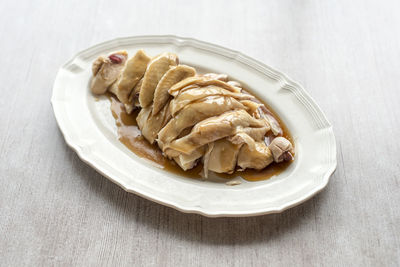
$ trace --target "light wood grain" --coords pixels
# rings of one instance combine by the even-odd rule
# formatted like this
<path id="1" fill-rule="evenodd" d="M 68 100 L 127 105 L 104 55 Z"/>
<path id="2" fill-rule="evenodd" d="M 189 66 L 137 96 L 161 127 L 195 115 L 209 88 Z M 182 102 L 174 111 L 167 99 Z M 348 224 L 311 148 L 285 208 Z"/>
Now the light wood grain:
<path id="1" fill-rule="evenodd" d="M 400 165 L 399 161 L 400 111 L 400 21 L 398 1 L 310 1 L 183 1 L 20 1 L 2 0 L 0 4 L 0 80 L 1 84 L 0 115 L 0 265 L 5 266 L 73 266 L 143 266 L 267 266 L 398 266 L 400 262 Z M 338 167 L 327 188 L 314 198 L 299 206 L 280 214 L 249 218 L 226 218 L 212 219 L 178 212 L 125 192 L 84 164 L 66 144 L 57 127 L 50 104 L 52 85 L 58 68 L 78 51 L 105 40 L 121 36 L 145 34 L 174 34 L 196 38 L 229 47 L 254 57 L 288 74 L 303 85 L 317 101 L 334 126 L 338 147 Z"/>

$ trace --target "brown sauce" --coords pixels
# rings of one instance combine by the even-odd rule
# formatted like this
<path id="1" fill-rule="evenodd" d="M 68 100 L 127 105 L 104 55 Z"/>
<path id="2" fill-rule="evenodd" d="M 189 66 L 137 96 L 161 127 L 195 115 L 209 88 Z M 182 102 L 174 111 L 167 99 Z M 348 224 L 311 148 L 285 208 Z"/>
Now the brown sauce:
<path id="1" fill-rule="evenodd" d="M 112 114 L 116 121 L 116 125 L 118 129 L 118 134 L 120 142 L 124 144 L 127 148 L 140 157 L 153 161 L 165 170 L 189 178 L 202 178 L 201 174 L 203 165 L 200 163 L 193 169 L 185 171 L 180 168 L 175 162 L 164 157 L 161 151 L 156 144 L 150 144 L 141 134 L 141 132 L 137 125 L 136 118 L 140 110 L 133 111 L 132 114 L 127 114 L 123 104 L 118 101 L 115 97 L 110 95 L 111 107 Z M 282 163 L 273 163 L 262 170 L 247 169 L 244 171 L 236 171 L 231 174 L 215 174 L 222 178 L 230 179 L 234 177 L 239 176 L 249 181 L 256 181 L 265 180 L 284 171 L 292 162 L 284 162 Z M 286 126 L 282 121 L 270 107 L 264 103 L 263 103 L 266 107 L 273 115 L 278 122 L 283 132 L 282 136 L 288 139 L 293 144 L 293 140 Z M 270 139 L 274 137 L 271 131 L 266 136 Z"/>
<path id="2" fill-rule="evenodd" d="M 118 129 L 118 134 L 120 142 L 124 144 L 127 148 L 140 157 L 153 161 L 162 168 L 170 172 L 183 176 L 191 178 L 201 178 L 202 165 L 198 164 L 195 168 L 185 171 L 180 168 L 175 162 L 164 157 L 161 151 L 156 144 L 151 144 L 142 136 L 137 124 L 136 120 L 139 110 L 134 110 L 131 114 L 127 114 L 124 105 L 118 101 L 115 97 L 110 95 L 109 98 L 111 102 L 111 108 L 112 114 L 116 121 L 116 125 Z"/>

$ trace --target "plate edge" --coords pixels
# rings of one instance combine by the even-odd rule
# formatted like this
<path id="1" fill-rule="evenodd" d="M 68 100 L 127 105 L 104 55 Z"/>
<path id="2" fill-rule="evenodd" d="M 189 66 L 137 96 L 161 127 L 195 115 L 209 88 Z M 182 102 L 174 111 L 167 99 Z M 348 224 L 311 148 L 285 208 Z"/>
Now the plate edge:
<path id="1" fill-rule="evenodd" d="M 244 217 L 257 216 L 276 213 L 280 213 L 288 209 L 305 202 L 323 190 L 329 182 L 330 177 L 334 172 L 337 166 L 337 147 L 332 125 L 328 120 L 322 110 L 305 89 L 298 83 L 289 78 L 289 76 L 253 58 L 231 49 L 215 44 L 198 40 L 194 38 L 182 37 L 171 35 L 143 35 L 139 36 L 119 37 L 92 46 L 77 53 L 58 70 L 53 87 L 51 102 L 55 118 L 67 144 L 75 151 L 80 159 L 99 173 L 122 188 L 127 192 L 136 194 L 144 198 L 175 209 L 185 213 L 193 213 L 202 215 L 208 217 Z M 60 122 L 58 112 L 55 106 L 54 94 L 57 81 L 61 71 L 71 64 L 75 60 L 88 51 L 98 47 L 102 47 L 115 42 L 128 41 L 135 39 L 164 39 L 168 38 L 170 42 L 164 41 L 164 43 L 172 42 L 179 46 L 188 44 L 195 47 L 201 45 L 207 48 L 211 47 L 216 48 L 226 57 L 231 58 L 247 65 L 267 76 L 281 83 L 281 87 L 292 90 L 296 90 L 299 95 L 304 97 L 304 101 L 300 100 L 301 102 L 310 104 L 310 108 L 317 112 L 318 118 L 325 128 L 330 128 L 331 132 L 331 139 L 329 144 L 332 149 L 331 157 L 328 163 L 330 167 L 326 169 L 322 177 L 320 185 L 314 190 L 304 197 L 299 198 L 287 204 L 272 209 L 264 210 L 254 210 L 250 213 L 246 212 L 209 212 L 204 210 L 200 207 L 190 208 L 164 201 L 129 188 L 124 184 L 120 183 L 112 178 L 100 167 L 93 165 L 79 146 L 75 145 Z M 258 64 L 255 67 L 254 63 Z M 211 51 L 215 52 L 215 49 Z"/>

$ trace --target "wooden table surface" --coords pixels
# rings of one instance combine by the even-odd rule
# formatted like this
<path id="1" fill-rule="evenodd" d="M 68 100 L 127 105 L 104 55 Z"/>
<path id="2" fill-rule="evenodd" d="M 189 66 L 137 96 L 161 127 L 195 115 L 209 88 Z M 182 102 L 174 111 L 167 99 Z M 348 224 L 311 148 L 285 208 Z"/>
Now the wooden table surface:
<path id="1" fill-rule="evenodd" d="M 400 135 L 400 28 L 399 1 L 323 1 L 313 0 L 237 1 L 44 1 L 21 1 L 1 0 L 0 5 L 0 48 L 1 54 L 0 77 L 0 266 L 144 266 L 398 266 L 400 262 L 400 145 L 398 139 Z M 200 39 L 238 50 L 283 71 L 306 88 L 321 107 L 334 127 L 338 149 L 338 166 L 326 189 L 311 200 L 281 214 L 247 218 L 223 218 L 213 219 L 182 213 L 125 192 L 82 162 L 66 144 L 57 126 L 50 103 L 52 87 L 58 68 L 78 51 L 100 42 L 117 37 L 148 34 L 172 34 Z"/>

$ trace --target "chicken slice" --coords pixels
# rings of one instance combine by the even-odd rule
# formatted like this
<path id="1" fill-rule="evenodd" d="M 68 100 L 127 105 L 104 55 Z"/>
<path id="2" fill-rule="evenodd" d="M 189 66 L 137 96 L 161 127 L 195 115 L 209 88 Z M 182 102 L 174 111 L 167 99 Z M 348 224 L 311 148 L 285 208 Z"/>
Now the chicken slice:
<path id="1" fill-rule="evenodd" d="M 273 156 L 270 149 L 267 147 L 263 141 L 259 142 L 252 141 L 252 142 L 245 143 L 241 148 L 238 157 L 237 164 L 243 171 L 247 168 L 258 169 L 263 169 L 274 161 Z"/>
<path id="2" fill-rule="evenodd" d="M 183 108 L 187 105 L 193 102 L 206 97 L 215 95 L 226 96 L 232 97 L 238 100 L 253 99 L 254 97 L 250 95 L 246 94 L 232 92 L 228 90 L 218 86 L 213 85 L 209 85 L 204 87 L 197 87 L 190 89 L 184 91 L 179 94 L 172 100 L 170 105 L 172 117 Z"/>
<path id="3" fill-rule="evenodd" d="M 142 108 L 136 118 L 137 123 L 140 130 L 143 131 L 142 129 L 144 128 L 150 115 L 151 115 L 152 108 L 150 107 L 146 108 Z"/>
<path id="4" fill-rule="evenodd" d="M 137 51 L 137 53 L 130 59 L 126 63 L 125 67 L 122 72 L 120 79 L 117 82 L 117 88 L 116 95 L 121 102 L 125 104 L 129 104 L 129 97 L 133 89 L 142 77 L 144 76 L 147 66 L 151 59 L 142 49 Z"/>
<path id="5" fill-rule="evenodd" d="M 152 144 L 153 144 L 161 128 L 170 120 L 171 116 L 169 110 L 169 103 L 167 103 L 159 113 L 154 115 L 152 112 L 152 106 L 144 108 L 139 112 L 138 117 L 139 120 L 137 120 L 139 128 L 140 128 L 143 136 Z"/>
<path id="6" fill-rule="evenodd" d="M 240 132 L 235 135 L 229 138 L 229 139 L 233 144 L 242 145 L 238 156 L 237 165 L 243 170 L 247 168 L 259 169 L 263 169 L 268 165 L 273 162 L 273 156 L 271 151 L 266 145 L 263 141 L 255 141 L 251 136 L 244 132 Z"/>
<path id="7" fill-rule="evenodd" d="M 249 127 L 252 128 L 261 128 L 265 127 L 265 121 L 258 119 L 256 119 L 251 116 L 245 111 L 241 109 L 241 110 L 228 111 L 219 116 L 209 118 L 197 123 L 189 134 L 172 142 L 169 144 L 164 146 L 164 152 L 168 155 L 173 156 L 180 153 L 188 154 L 192 153 L 192 151 L 201 146 L 219 139 L 233 135 L 245 128 Z"/>
<path id="8" fill-rule="evenodd" d="M 178 65 L 178 66 L 170 68 L 164 75 L 159 82 L 156 88 L 154 93 L 153 106 L 153 114 L 157 114 L 162 108 L 168 100 L 170 96 L 168 91 L 173 85 L 186 78 L 194 76 L 196 72 L 194 68 L 184 65 Z"/>
<path id="9" fill-rule="evenodd" d="M 118 79 L 123 68 L 126 62 L 128 55 L 126 51 L 119 51 L 111 54 L 106 58 L 102 57 L 97 58 L 93 64 L 92 67 L 93 76 L 90 87 L 91 91 L 96 94 L 104 94 L 111 85 Z"/>
<path id="10" fill-rule="evenodd" d="M 232 173 L 235 169 L 236 164 L 238 155 L 241 145 L 242 144 L 234 144 L 225 138 L 223 138 L 214 142 L 214 145 L 209 158 L 208 170 L 218 173 Z"/>
<path id="11" fill-rule="evenodd" d="M 228 82 L 228 76 L 227 74 L 223 74 L 209 73 L 205 73 L 207 74 L 202 75 L 202 77 L 206 77 L 206 78 L 219 80 L 224 82 Z"/>
<path id="12" fill-rule="evenodd" d="M 192 103 L 188 105 L 184 108 L 174 117 L 162 128 L 158 135 L 158 145 L 163 150 L 164 144 L 168 144 L 180 135 L 183 130 L 194 125 L 199 122 L 210 117 L 217 116 L 227 111 L 237 109 L 243 109 L 244 107 L 241 103 L 234 99 L 229 97 L 219 96 L 212 96 L 204 98 L 200 101 Z"/>
<path id="13" fill-rule="evenodd" d="M 139 101 L 140 105 L 144 108 L 149 106 L 152 102 L 154 97 L 154 93 L 158 83 L 164 74 L 168 71 L 171 66 L 176 66 L 178 62 L 177 54 L 169 53 L 163 53 L 158 56 L 152 59 L 148 65 L 146 71 L 144 75 L 143 81 L 139 96 Z"/>
<path id="14" fill-rule="evenodd" d="M 181 154 L 178 156 L 173 158 L 176 163 L 185 171 L 194 167 L 195 167 L 197 160 L 201 158 L 204 154 L 205 153 L 205 149 L 204 146 L 195 150 L 190 154 L 189 155 Z"/>
<path id="15" fill-rule="evenodd" d="M 201 76 L 197 76 L 193 77 L 190 77 L 183 80 L 173 86 L 169 89 L 169 94 L 175 97 L 186 88 L 187 89 L 191 88 L 190 85 L 197 85 L 201 87 L 209 85 L 213 85 L 218 86 L 233 92 L 239 93 L 241 92 L 241 88 L 236 87 L 229 84 L 223 81 L 215 79 L 205 77 Z"/>

